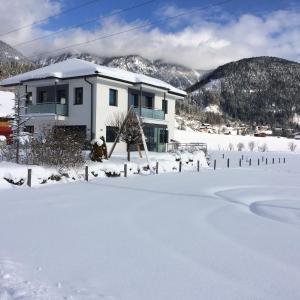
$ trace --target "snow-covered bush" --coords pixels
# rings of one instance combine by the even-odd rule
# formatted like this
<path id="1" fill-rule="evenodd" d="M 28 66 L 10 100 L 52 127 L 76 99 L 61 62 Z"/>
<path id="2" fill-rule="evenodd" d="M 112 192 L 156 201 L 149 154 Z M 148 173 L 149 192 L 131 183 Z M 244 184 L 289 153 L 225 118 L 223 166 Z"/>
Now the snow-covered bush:
<path id="1" fill-rule="evenodd" d="M 228 149 L 229 151 L 233 151 L 234 149 L 234 145 L 231 143 L 228 144 Z"/>
<path id="2" fill-rule="evenodd" d="M 290 142 L 288 145 L 288 149 L 293 152 L 294 152 L 297 146 L 294 142 Z"/>
<path id="3" fill-rule="evenodd" d="M 258 146 L 258 150 L 261 152 L 266 152 L 268 149 L 268 147 L 266 143 L 261 144 L 263 145 Z"/>
<path id="4" fill-rule="evenodd" d="M 250 141 L 248 144 L 248 147 L 250 151 L 254 151 L 255 146 L 255 142 L 254 141 Z"/>
<path id="5" fill-rule="evenodd" d="M 95 139 L 91 141 L 92 148 L 90 158 L 91 156 L 91 160 L 94 161 L 102 162 L 103 159 L 107 159 L 107 148 L 104 137 L 103 136 L 98 139 Z"/>
<path id="6" fill-rule="evenodd" d="M 238 151 L 242 151 L 245 147 L 246 146 L 242 143 L 240 141 L 237 145 L 237 147 Z"/>

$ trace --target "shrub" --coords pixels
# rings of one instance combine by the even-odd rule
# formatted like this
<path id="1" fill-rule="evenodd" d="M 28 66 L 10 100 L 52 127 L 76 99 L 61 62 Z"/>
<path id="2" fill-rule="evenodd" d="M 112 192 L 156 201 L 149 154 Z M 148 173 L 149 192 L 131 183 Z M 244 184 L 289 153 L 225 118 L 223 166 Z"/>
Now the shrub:
<path id="1" fill-rule="evenodd" d="M 250 151 L 254 151 L 255 146 L 255 142 L 254 141 L 250 141 L 248 144 L 248 147 Z"/>
<path id="2" fill-rule="evenodd" d="M 229 151 L 233 151 L 234 149 L 234 145 L 231 143 L 229 143 L 228 147 Z"/>
<path id="3" fill-rule="evenodd" d="M 237 144 L 237 147 L 238 151 L 242 151 L 245 147 L 245 145 L 244 144 L 240 142 L 240 143 Z"/>
<path id="4" fill-rule="evenodd" d="M 293 152 L 294 152 L 297 146 L 294 142 L 290 142 L 288 145 L 289 150 Z"/>

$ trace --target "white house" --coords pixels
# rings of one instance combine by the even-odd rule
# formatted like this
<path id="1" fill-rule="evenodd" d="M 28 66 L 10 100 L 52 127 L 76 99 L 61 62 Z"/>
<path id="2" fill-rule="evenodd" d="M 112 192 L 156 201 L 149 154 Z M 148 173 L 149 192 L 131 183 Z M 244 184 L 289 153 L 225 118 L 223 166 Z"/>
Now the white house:
<path id="1" fill-rule="evenodd" d="M 165 151 L 166 143 L 172 139 L 174 135 L 175 103 L 176 99 L 183 99 L 186 93 L 162 81 L 144 75 L 98 65 L 93 63 L 77 59 L 70 59 L 65 61 L 22 74 L 1 81 L 2 86 L 20 89 L 20 93 L 26 96 L 26 107 L 23 113 L 25 117 L 30 117 L 26 124 L 27 130 L 33 133 L 38 133 L 46 126 L 64 126 L 71 130 L 83 131 L 87 139 L 104 136 L 109 146 L 113 142 L 115 137 L 114 132 L 108 124 L 110 119 L 118 112 L 127 112 L 130 106 L 134 106 L 135 110 L 142 118 L 145 125 L 144 130 L 150 151 Z M 117 150 L 121 151 L 125 150 L 125 143 L 118 143 Z"/>

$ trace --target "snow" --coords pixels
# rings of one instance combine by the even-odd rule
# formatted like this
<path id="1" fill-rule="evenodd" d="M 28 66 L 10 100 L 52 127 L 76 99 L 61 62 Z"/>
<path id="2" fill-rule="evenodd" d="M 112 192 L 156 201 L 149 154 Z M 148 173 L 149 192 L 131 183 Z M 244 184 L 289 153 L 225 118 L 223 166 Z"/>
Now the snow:
<path id="1" fill-rule="evenodd" d="M 222 114 L 222 113 L 219 106 L 218 105 L 214 105 L 212 104 L 204 108 L 204 112 L 209 112 L 217 114 Z"/>
<path id="2" fill-rule="evenodd" d="M 10 92 L 2 91 L 0 91 L 0 117 L 6 117 L 13 116 L 14 112 L 13 107 L 14 109 L 14 93 Z"/>
<path id="3" fill-rule="evenodd" d="M 126 178 L 108 178 L 62 185 L 46 185 L 42 188 L 17 188 L 1 191 L 0 208 L 0 299 L 52 299 L 154 300 L 244 299 L 300 299 L 300 256 L 299 179 L 300 159 L 299 155 L 286 154 L 287 164 L 265 165 L 239 168 L 235 166 L 229 169 L 223 167 L 227 157 L 236 163 L 242 153 L 228 151 L 224 160 L 219 152 L 212 152 L 213 158 L 218 160 L 218 170 L 204 169 L 199 172 L 168 173 L 159 175 L 133 176 Z M 259 157 L 261 153 L 248 153 L 246 155 Z"/>
<path id="4" fill-rule="evenodd" d="M 92 145 L 97 144 L 98 146 L 102 146 L 103 144 L 103 140 L 101 139 L 93 139 L 91 142 Z"/>
<path id="5" fill-rule="evenodd" d="M 172 92 L 185 96 L 186 92 L 176 88 L 165 82 L 148 76 L 127 71 L 120 69 L 103 66 L 98 65 L 91 62 L 86 61 L 74 58 L 65 61 L 54 64 L 28 72 L 6 79 L 1 82 L 1 85 L 16 85 L 23 81 L 37 79 L 41 79 L 50 77 L 54 77 L 62 79 L 70 77 L 79 76 L 95 75 L 97 74 L 127 81 L 128 81 L 134 84 L 141 83 L 149 84 L 155 86 L 164 88 Z"/>
<path id="6" fill-rule="evenodd" d="M 253 141 L 255 144 L 255 151 L 257 151 L 262 145 L 266 144 L 269 151 L 289 151 L 289 143 L 294 142 L 297 146 L 294 152 L 300 153 L 300 140 L 290 139 L 282 137 L 279 138 L 274 136 L 262 137 L 247 136 L 237 135 L 212 134 L 203 132 L 193 131 L 192 129 L 186 130 L 179 130 L 175 130 L 175 135 L 174 139 L 179 142 L 184 143 L 198 142 L 207 143 L 208 147 L 208 150 L 228 150 L 229 144 L 233 145 L 236 150 L 237 148 L 237 143 L 243 143 L 246 151 L 248 148 L 248 143 Z"/>

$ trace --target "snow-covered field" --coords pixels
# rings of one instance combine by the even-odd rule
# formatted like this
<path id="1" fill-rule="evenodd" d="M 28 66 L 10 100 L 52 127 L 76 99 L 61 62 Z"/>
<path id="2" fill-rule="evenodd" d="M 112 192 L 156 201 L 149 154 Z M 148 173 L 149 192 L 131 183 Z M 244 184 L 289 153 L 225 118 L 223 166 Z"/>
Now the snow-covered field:
<path id="1" fill-rule="evenodd" d="M 236 165 L 242 153 L 225 151 L 225 159 L 222 152 L 212 152 L 212 159 L 217 159 L 219 167 L 216 171 L 202 168 L 199 172 L 167 173 L 159 175 L 132 176 L 128 178 L 102 178 L 87 182 L 75 182 L 71 184 L 47 185 L 41 187 L 5 189 L 0 191 L 0 299 L 75 299 L 143 300 L 256 299 L 300 299 L 300 204 L 299 195 L 300 155 L 284 154 L 287 164 L 277 163 L 282 154 L 268 153 L 262 155 L 269 160 L 276 155 L 276 163 L 247 166 L 247 161 L 250 157 L 255 161 L 262 153 L 244 153 L 243 168 Z M 232 161 L 231 169 L 225 168 L 227 156 Z"/>
<path id="2" fill-rule="evenodd" d="M 259 147 L 265 144 L 267 145 L 268 151 L 279 151 L 290 152 L 289 147 L 289 143 L 293 142 L 296 146 L 295 152 L 300 153 L 300 140 L 290 139 L 285 138 L 281 137 L 279 138 L 274 136 L 266 137 L 259 137 L 249 136 L 235 135 L 213 134 L 195 131 L 189 128 L 186 130 L 175 130 L 175 140 L 183 143 L 200 142 L 207 143 L 208 147 L 208 150 L 228 150 L 229 144 L 233 145 L 235 150 L 237 150 L 237 145 L 242 142 L 246 148 L 243 150 L 248 150 L 248 144 L 253 141 L 255 144 L 255 151 L 257 151 Z"/>

